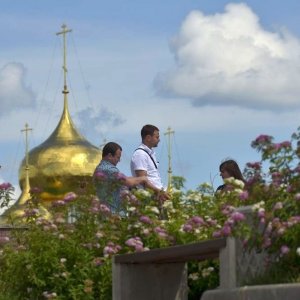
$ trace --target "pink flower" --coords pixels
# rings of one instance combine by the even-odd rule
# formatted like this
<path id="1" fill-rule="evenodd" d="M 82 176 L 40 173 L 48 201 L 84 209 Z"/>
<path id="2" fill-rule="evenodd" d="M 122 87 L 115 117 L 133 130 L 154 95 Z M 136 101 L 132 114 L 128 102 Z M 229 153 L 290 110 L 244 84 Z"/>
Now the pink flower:
<path id="1" fill-rule="evenodd" d="M 283 208 L 283 206 L 282 202 L 277 202 L 274 206 L 273 210 L 276 211 L 274 210 L 279 210 Z"/>
<path id="2" fill-rule="evenodd" d="M 103 260 L 99 257 L 95 257 L 97 258 L 94 258 L 93 263 L 95 266 L 99 266 L 103 264 Z"/>
<path id="3" fill-rule="evenodd" d="M 100 210 L 101 209 L 97 206 L 94 206 L 92 207 L 88 210 L 92 213 L 97 214 Z"/>
<path id="4" fill-rule="evenodd" d="M 285 141 L 281 143 L 281 147 L 286 148 L 290 148 L 291 146 L 291 142 L 289 141 Z"/>
<path id="5" fill-rule="evenodd" d="M 300 216 L 293 216 L 288 219 L 288 223 L 291 223 L 293 225 L 298 224 L 300 221 Z"/>
<path id="6" fill-rule="evenodd" d="M 247 165 L 247 167 L 257 170 L 260 170 L 261 168 L 261 163 L 259 162 L 248 162 Z"/>
<path id="7" fill-rule="evenodd" d="M 11 239 L 7 236 L 0 236 L 0 244 L 9 242 L 10 240 Z"/>
<path id="8" fill-rule="evenodd" d="M 227 215 L 231 214 L 234 210 L 235 212 L 235 208 L 234 207 L 229 205 L 225 205 L 222 210 L 221 209 L 222 214 Z"/>
<path id="9" fill-rule="evenodd" d="M 24 216 L 27 217 L 31 217 L 36 216 L 39 212 L 39 210 L 35 208 L 31 209 L 25 209 L 24 212 Z"/>
<path id="10" fill-rule="evenodd" d="M 135 247 L 135 251 L 138 252 L 143 252 L 144 250 L 143 244 L 141 245 L 137 244 Z"/>
<path id="11" fill-rule="evenodd" d="M 74 200 L 74 198 L 75 200 L 77 196 L 74 192 L 70 192 L 66 194 L 63 200 L 65 201 L 63 202 L 70 202 Z"/>
<path id="12" fill-rule="evenodd" d="M 192 225 L 188 224 L 184 224 L 182 230 L 183 228 L 183 231 L 187 232 L 191 232 L 193 229 Z"/>
<path id="13" fill-rule="evenodd" d="M 140 252 L 144 250 L 143 243 L 140 237 L 135 237 L 128 239 L 125 243 L 127 246 L 134 247 L 136 252 Z"/>
<path id="14" fill-rule="evenodd" d="M 105 257 L 118 253 L 121 249 L 122 247 L 120 245 L 116 245 L 112 242 L 108 242 L 107 246 L 104 247 L 103 253 Z"/>
<path id="15" fill-rule="evenodd" d="M 150 234 L 150 230 L 147 228 L 146 228 L 142 230 L 142 233 L 146 236 L 148 236 Z"/>
<path id="16" fill-rule="evenodd" d="M 140 219 L 141 222 L 148 224 L 152 224 L 152 220 L 147 216 L 141 216 Z"/>
<path id="17" fill-rule="evenodd" d="M 129 202 L 130 196 L 130 191 L 126 188 L 122 188 L 120 191 L 120 197 L 124 203 L 125 203 Z"/>
<path id="18" fill-rule="evenodd" d="M 110 212 L 110 208 L 106 205 L 104 204 L 100 204 L 100 207 L 99 208 L 101 212 L 105 213 L 109 213 Z"/>
<path id="19" fill-rule="evenodd" d="M 32 188 L 31 188 L 29 192 L 31 193 L 29 194 L 38 194 L 42 192 L 42 189 L 38 187 L 34 187 Z"/>
<path id="20" fill-rule="evenodd" d="M 103 251 L 104 255 L 116 254 L 114 253 L 116 253 L 114 248 L 111 246 L 105 246 Z"/>
<path id="21" fill-rule="evenodd" d="M 158 226 L 154 228 L 154 230 L 159 236 L 164 238 L 168 237 L 168 235 L 165 229 L 162 228 Z"/>
<path id="22" fill-rule="evenodd" d="M 58 201 L 53 201 L 52 204 L 53 207 L 56 207 L 65 206 L 65 202 L 62 200 L 56 200 Z"/>
<path id="23" fill-rule="evenodd" d="M 276 226 L 281 224 L 280 219 L 277 217 L 275 217 L 272 221 L 273 226 Z"/>
<path id="24" fill-rule="evenodd" d="M 207 224 L 209 224 L 211 226 L 216 226 L 217 224 L 217 220 L 215 220 L 210 218 L 206 220 Z"/>
<path id="25" fill-rule="evenodd" d="M 231 216 L 232 219 L 236 222 L 242 221 L 245 220 L 245 215 L 241 213 L 236 211 L 237 212 L 233 212 Z"/>
<path id="26" fill-rule="evenodd" d="M 272 146 L 275 151 L 277 151 L 281 149 L 281 144 L 279 143 L 274 143 L 273 146 Z"/>
<path id="27" fill-rule="evenodd" d="M 201 225 L 205 224 L 204 220 L 202 220 L 204 219 L 198 216 L 194 216 L 191 218 L 191 222 L 197 224 L 201 224 Z"/>
<path id="28" fill-rule="evenodd" d="M 288 246 L 284 245 L 282 247 L 281 245 L 280 251 L 282 255 L 288 254 L 290 250 Z"/>
<path id="29" fill-rule="evenodd" d="M 273 139 L 272 136 L 262 134 L 258 136 L 255 140 L 255 142 L 260 143 L 270 143 L 272 140 Z"/>
<path id="30" fill-rule="evenodd" d="M 128 239 L 125 243 L 127 246 L 134 247 L 136 245 L 137 241 L 137 239 L 139 238 L 136 237 Z"/>
<path id="31" fill-rule="evenodd" d="M 221 231 L 223 236 L 229 236 L 231 233 L 231 227 L 227 225 L 225 225 L 222 229 Z"/>
<path id="32" fill-rule="evenodd" d="M 272 224 L 270 221 L 266 227 L 265 231 L 265 235 L 266 233 L 267 235 L 271 234 L 272 230 Z"/>
<path id="33" fill-rule="evenodd" d="M 266 221 L 264 217 L 262 217 L 261 219 L 260 217 L 260 222 L 261 224 L 265 224 L 265 220 Z"/>
<path id="34" fill-rule="evenodd" d="M 265 248 L 267 248 L 271 246 L 271 239 L 269 237 L 265 237 L 263 243 L 262 247 Z"/>
<path id="35" fill-rule="evenodd" d="M 7 190 L 13 186 L 9 183 L 1 183 L 0 186 L 0 190 Z"/>
<path id="36" fill-rule="evenodd" d="M 115 175 L 117 179 L 121 181 L 125 181 L 126 180 L 126 176 L 123 174 L 119 172 L 120 173 L 116 173 Z"/>
<path id="37" fill-rule="evenodd" d="M 260 218 L 264 218 L 265 216 L 265 209 L 263 208 L 259 208 L 258 213 L 258 217 Z"/>
<path id="38" fill-rule="evenodd" d="M 100 171 L 96 171 L 94 174 L 94 177 L 99 180 L 102 180 L 106 178 L 106 174 Z"/>
<path id="39" fill-rule="evenodd" d="M 278 229 L 277 234 L 281 236 L 282 235 L 285 233 L 286 229 L 283 227 L 282 227 Z"/>
<path id="40" fill-rule="evenodd" d="M 222 235 L 221 231 L 217 231 L 213 232 L 212 236 L 215 238 L 218 238 L 222 236 Z"/>
<path id="41" fill-rule="evenodd" d="M 249 196 L 249 195 L 248 191 L 244 191 L 239 194 L 239 199 L 243 201 L 247 200 Z"/>

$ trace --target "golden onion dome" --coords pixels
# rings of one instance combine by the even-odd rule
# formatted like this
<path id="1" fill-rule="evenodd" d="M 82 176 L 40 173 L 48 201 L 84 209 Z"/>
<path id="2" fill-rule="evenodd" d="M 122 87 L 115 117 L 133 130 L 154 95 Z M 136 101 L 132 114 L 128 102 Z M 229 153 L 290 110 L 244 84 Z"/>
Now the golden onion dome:
<path id="1" fill-rule="evenodd" d="M 42 191 L 40 198 L 44 204 L 49 204 L 48 200 L 54 200 L 63 198 L 65 194 L 72 191 L 75 192 L 81 187 L 92 183 L 92 176 L 95 169 L 101 158 L 101 153 L 100 149 L 88 142 L 76 129 L 71 119 L 68 109 L 68 103 L 67 96 L 68 92 L 66 78 L 67 69 L 66 62 L 66 34 L 72 31 L 66 25 L 62 25 L 62 31 L 57 33 L 57 35 L 63 35 L 64 54 L 63 57 L 64 87 L 63 91 L 64 97 L 64 107 L 62 115 L 58 125 L 49 138 L 40 145 L 28 152 L 28 165 L 26 165 L 26 158 L 23 159 L 19 171 L 19 180 L 21 189 L 24 190 L 26 181 L 26 176 L 28 176 L 31 188 L 39 187 Z M 27 170 L 30 175 L 25 175 Z"/>
<path id="2" fill-rule="evenodd" d="M 92 182 L 92 176 L 95 169 L 101 158 L 101 153 L 100 149 L 88 142 L 76 129 L 72 121 L 68 109 L 66 92 L 65 94 L 64 109 L 59 123 L 54 131 L 48 139 L 40 145 L 29 151 L 28 159 L 29 175 L 29 179 L 31 188 L 39 187 L 42 191 L 40 196 L 42 201 L 61 199 L 67 193 L 71 191 L 76 192 L 81 186 Z M 19 178 L 21 190 L 25 185 L 25 171 L 26 163 L 24 157 L 19 170 Z"/>

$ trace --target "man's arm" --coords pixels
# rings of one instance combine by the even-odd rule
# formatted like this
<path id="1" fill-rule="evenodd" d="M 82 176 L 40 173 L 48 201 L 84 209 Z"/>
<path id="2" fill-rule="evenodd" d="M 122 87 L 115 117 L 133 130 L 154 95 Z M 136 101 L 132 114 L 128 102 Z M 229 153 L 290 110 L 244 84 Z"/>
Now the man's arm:
<path id="1" fill-rule="evenodd" d="M 158 196 L 161 201 L 164 201 L 170 198 L 169 194 L 163 190 L 158 188 L 152 184 L 148 179 L 144 184 L 145 187 L 150 189 L 154 191 Z M 136 178 L 146 177 L 147 179 L 147 171 L 143 170 L 135 170 L 136 176 L 137 176 Z"/>
<path id="2" fill-rule="evenodd" d="M 139 185 L 143 185 L 145 186 L 148 181 L 147 177 L 145 176 L 141 176 L 139 177 L 126 177 L 125 180 L 125 185 L 131 187 Z"/>

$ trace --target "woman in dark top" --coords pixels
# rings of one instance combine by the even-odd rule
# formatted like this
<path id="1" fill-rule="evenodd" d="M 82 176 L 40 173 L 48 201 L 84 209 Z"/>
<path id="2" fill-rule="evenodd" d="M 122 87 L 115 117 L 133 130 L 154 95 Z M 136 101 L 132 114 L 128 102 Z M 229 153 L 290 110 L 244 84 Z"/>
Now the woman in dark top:
<path id="1" fill-rule="evenodd" d="M 220 176 L 221 176 L 223 180 L 228 178 L 232 177 L 235 179 L 240 180 L 245 183 L 245 181 L 238 165 L 235 160 L 230 159 L 221 163 L 219 167 L 220 172 Z M 217 189 L 217 191 L 226 191 L 231 190 L 231 188 L 228 184 L 224 183 L 224 184 L 219 186 Z"/>

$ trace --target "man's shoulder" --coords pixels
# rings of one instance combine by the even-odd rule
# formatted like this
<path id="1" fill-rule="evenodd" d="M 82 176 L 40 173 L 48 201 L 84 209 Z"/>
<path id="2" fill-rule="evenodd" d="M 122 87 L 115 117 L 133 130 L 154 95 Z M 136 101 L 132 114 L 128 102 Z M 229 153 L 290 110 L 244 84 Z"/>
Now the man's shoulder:
<path id="1" fill-rule="evenodd" d="M 108 171 L 116 173 L 117 172 L 119 172 L 119 169 L 115 166 L 109 162 L 104 160 L 102 160 L 98 166 L 97 168 L 99 171 L 108 172 Z"/>
<path id="2" fill-rule="evenodd" d="M 148 150 L 144 150 L 141 148 L 137 148 L 134 152 L 132 156 L 132 159 L 133 161 L 138 160 L 143 158 L 144 159 L 146 158 L 147 160 L 149 155 L 147 151 Z"/>

